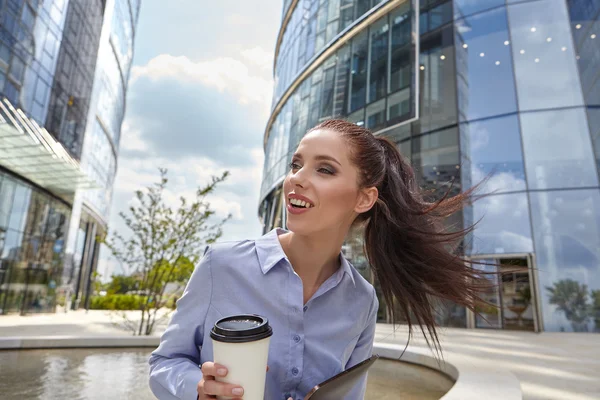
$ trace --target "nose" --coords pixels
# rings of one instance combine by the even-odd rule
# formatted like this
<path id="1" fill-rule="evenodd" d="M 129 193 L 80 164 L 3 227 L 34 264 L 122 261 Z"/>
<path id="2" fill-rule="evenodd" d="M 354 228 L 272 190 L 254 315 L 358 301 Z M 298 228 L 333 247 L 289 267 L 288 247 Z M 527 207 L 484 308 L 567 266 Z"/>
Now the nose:
<path id="1" fill-rule="evenodd" d="M 291 172 L 290 175 L 290 183 L 294 186 L 305 188 L 307 183 L 306 177 L 305 175 L 306 173 L 304 168 L 300 168 L 297 172 Z"/>

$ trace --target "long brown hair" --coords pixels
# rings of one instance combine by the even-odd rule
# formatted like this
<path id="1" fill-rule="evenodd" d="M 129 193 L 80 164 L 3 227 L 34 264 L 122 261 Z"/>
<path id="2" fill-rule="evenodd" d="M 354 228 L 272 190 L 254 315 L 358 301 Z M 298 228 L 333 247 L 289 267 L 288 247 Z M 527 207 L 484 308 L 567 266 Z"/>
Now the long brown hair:
<path id="1" fill-rule="evenodd" d="M 349 145 L 350 158 L 359 171 L 359 188 L 376 187 L 379 193 L 377 201 L 369 211 L 359 215 L 354 223 L 364 226 L 364 248 L 371 269 L 378 280 L 386 303 L 390 311 L 393 324 L 397 319 L 395 302 L 408 323 L 410 338 L 413 330 L 413 320 L 420 326 L 428 346 L 441 350 L 434 317 L 435 302 L 442 299 L 451 301 L 475 311 L 475 307 L 481 303 L 489 304 L 478 295 L 490 287 L 490 281 L 482 277 L 482 271 L 474 268 L 472 264 L 481 264 L 462 257 L 456 249 L 466 235 L 473 230 L 473 225 L 458 231 L 448 231 L 444 226 L 445 219 L 463 208 L 464 204 L 470 200 L 477 186 L 449 198 L 449 190 L 437 201 L 429 202 L 424 199 L 424 192 L 419 186 L 410 163 L 402 156 L 395 144 L 385 137 L 375 136 L 367 129 L 343 120 L 327 120 L 310 130 L 325 129 L 340 133 Z"/>

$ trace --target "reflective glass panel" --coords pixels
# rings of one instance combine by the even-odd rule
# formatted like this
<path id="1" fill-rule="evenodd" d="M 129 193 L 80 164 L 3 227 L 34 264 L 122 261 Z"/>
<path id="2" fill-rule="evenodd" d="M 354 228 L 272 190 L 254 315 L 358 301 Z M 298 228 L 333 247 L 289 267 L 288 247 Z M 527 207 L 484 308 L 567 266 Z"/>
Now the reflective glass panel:
<path id="1" fill-rule="evenodd" d="M 351 84 L 350 89 L 351 95 L 350 112 L 359 109 L 365 105 L 366 95 L 367 71 L 368 59 L 367 44 L 368 46 L 368 37 L 365 32 L 355 38 L 352 45 L 351 74 Z"/>
<path id="2" fill-rule="evenodd" d="M 454 0 L 454 15 L 455 19 L 470 15 L 481 11 L 493 8 L 504 5 L 504 0 Z"/>
<path id="3" fill-rule="evenodd" d="M 529 110 L 579 105 L 583 103 L 580 85 L 569 25 L 569 20 L 564 0 L 543 0 L 510 5 L 508 9 L 509 21 L 511 29 L 511 46 L 513 55 L 519 100 L 519 106 L 521 110 Z"/>
<path id="4" fill-rule="evenodd" d="M 598 181 L 587 122 L 584 110 L 580 108 L 575 109 L 521 113 L 521 126 L 528 183 L 529 189 L 566 188 L 571 187 L 598 186 Z"/>
<path id="5" fill-rule="evenodd" d="M 546 331 L 590 331 L 599 329 L 598 319 L 594 320 L 589 310 L 594 304 L 591 298 L 592 292 L 600 290 L 600 217 L 600 189 L 578 190 L 539 192 L 530 193 L 531 208 L 538 274 L 544 326 Z M 599 307 L 596 299 L 595 307 Z"/>
<path id="6" fill-rule="evenodd" d="M 479 14 L 455 22 L 455 45 L 458 85 L 459 115 L 461 120 L 470 120 L 513 112 L 517 110 L 511 53 L 508 45 L 509 39 L 505 8 L 501 8 Z"/>
<path id="7" fill-rule="evenodd" d="M 23 232 L 25 223 L 27 216 L 27 212 L 29 208 L 29 204 L 31 195 L 31 189 L 28 187 L 18 183 L 15 191 L 13 203 L 10 214 L 8 227 L 16 231 Z"/>
<path id="8" fill-rule="evenodd" d="M 446 191 L 450 186 L 453 179 L 455 182 L 451 194 L 457 192 L 460 185 L 459 166 L 458 132 L 457 128 L 450 128 L 421 136 L 412 140 L 412 162 L 420 185 L 428 189 L 439 189 Z"/>
<path id="9" fill-rule="evenodd" d="M 461 134 L 461 151 L 464 173 L 469 175 L 470 184 L 463 183 L 464 188 L 478 184 L 491 173 L 493 174 L 487 183 L 479 190 L 483 193 L 526 190 L 525 172 L 521 147 L 521 141 L 518 118 L 515 114 L 510 116 L 490 119 L 469 123 L 460 124 Z"/>
<path id="10" fill-rule="evenodd" d="M 6 228 L 8 224 L 12 206 L 14 192 L 16 187 L 16 183 L 11 179 L 5 178 L 0 181 L 0 229 Z"/>
<path id="11" fill-rule="evenodd" d="M 389 32 L 388 17 L 386 16 L 373 25 L 370 29 L 370 52 L 370 68 L 369 91 L 369 102 L 375 101 L 386 95 L 387 90 L 387 75 L 389 39 Z"/>
<path id="12" fill-rule="evenodd" d="M 473 213 L 467 220 L 477 223 L 469 250 L 469 254 L 492 254 L 525 253 L 533 252 L 527 193 L 514 193 L 512 194 L 492 195 L 478 199 L 469 207 L 464 210 L 463 214 Z"/>

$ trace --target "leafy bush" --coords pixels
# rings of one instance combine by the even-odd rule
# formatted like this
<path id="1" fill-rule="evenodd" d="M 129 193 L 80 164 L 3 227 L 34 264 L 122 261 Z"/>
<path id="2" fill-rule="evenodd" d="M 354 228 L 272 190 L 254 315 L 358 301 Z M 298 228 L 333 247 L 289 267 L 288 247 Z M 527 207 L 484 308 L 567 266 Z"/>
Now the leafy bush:
<path id="1" fill-rule="evenodd" d="M 139 295 L 127 294 L 111 294 L 113 295 L 99 296 L 92 296 L 90 304 L 90 309 L 111 310 L 140 310 L 144 297 Z M 154 302 L 150 300 L 150 306 L 153 306 Z"/>

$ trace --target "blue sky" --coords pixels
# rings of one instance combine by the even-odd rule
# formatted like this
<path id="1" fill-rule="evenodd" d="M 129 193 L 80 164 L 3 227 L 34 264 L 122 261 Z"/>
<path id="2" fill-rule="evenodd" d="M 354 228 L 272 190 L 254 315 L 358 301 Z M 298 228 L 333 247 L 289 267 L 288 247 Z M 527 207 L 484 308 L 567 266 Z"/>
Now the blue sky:
<path id="1" fill-rule="evenodd" d="M 114 189 L 109 229 L 127 234 L 118 212 L 127 210 L 133 199 L 134 191 L 158 181 L 158 166 L 169 169 L 169 184 L 168 201 L 175 205 L 180 195 L 192 198 L 197 187 L 206 183 L 212 176 L 229 169 L 231 176 L 209 200 L 219 215 L 233 214 L 233 219 L 226 224 L 222 241 L 258 237 L 261 233 L 261 226 L 257 217 L 258 201 L 263 161 L 262 139 L 271 101 L 273 52 L 281 17 L 282 0 L 263 0 L 256 2 L 225 0 L 209 3 L 196 0 L 171 0 L 167 2 L 156 0 L 143 0 L 136 35 L 133 65 L 129 85 L 126 115 L 122 130 L 118 168 Z M 113 262 L 101 260 L 100 273 Z M 101 258 L 107 258 L 106 251 Z"/>

